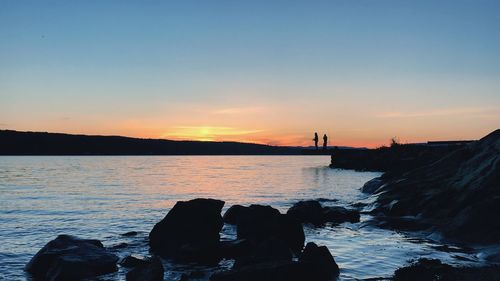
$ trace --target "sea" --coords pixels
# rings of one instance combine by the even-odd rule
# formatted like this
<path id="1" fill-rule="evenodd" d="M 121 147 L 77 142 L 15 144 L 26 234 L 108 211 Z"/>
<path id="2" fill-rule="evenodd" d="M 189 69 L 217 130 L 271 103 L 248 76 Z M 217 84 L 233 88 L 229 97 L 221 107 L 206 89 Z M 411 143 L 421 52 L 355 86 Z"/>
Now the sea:
<path id="1" fill-rule="evenodd" d="M 263 204 L 272 206 L 284 213 L 297 201 L 309 199 L 321 199 L 324 205 L 351 207 L 361 205 L 368 209 L 372 206 L 375 198 L 360 192 L 360 188 L 369 180 L 382 174 L 374 172 L 362 172 L 329 168 L 329 156 L 0 156 L 0 280 L 33 280 L 23 271 L 24 266 L 39 249 L 60 234 L 68 234 L 90 239 L 99 239 L 120 257 L 130 255 L 145 257 L 149 256 L 147 237 L 154 224 L 161 220 L 177 201 L 199 198 L 213 198 L 225 201 L 223 212 L 233 204 Z M 361 222 L 319 227 L 304 225 L 306 240 L 327 246 L 340 267 L 340 280 L 382 280 L 390 277 L 396 269 L 420 258 L 436 258 L 451 264 L 478 264 L 483 262 L 477 252 L 443 244 L 422 234 L 400 232 L 379 228 L 372 223 L 372 216 L 362 213 Z M 165 280 L 178 280 L 181 274 L 196 270 L 196 280 L 207 280 L 212 272 L 231 268 L 232 260 L 223 260 L 217 267 L 208 267 L 177 264 L 164 260 Z M 126 269 L 120 268 L 117 272 L 100 277 L 98 280 L 125 280 Z M 235 228 L 225 224 L 221 234 L 224 239 L 235 238 Z M 138 231 L 138 236 L 128 237 L 120 235 L 130 231 Z"/>

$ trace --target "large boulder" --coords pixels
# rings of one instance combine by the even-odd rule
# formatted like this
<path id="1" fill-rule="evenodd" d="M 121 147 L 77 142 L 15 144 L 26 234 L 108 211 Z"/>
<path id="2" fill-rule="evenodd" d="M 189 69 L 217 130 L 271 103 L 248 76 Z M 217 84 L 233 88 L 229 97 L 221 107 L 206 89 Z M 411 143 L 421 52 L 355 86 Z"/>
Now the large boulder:
<path id="1" fill-rule="evenodd" d="M 179 201 L 175 205 L 168 213 L 163 220 L 156 224 L 149 234 L 149 242 L 152 252 L 176 260 L 188 262 L 197 262 L 207 264 L 211 264 L 216 263 L 220 260 L 219 247 L 220 232 L 223 225 L 223 220 L 221 216 L 221 212 L 224 202 L 219 200 L 211 199 L 195 199 L 188 201 Z"/>
<path id="2" fill-rule="evenodd" d="M 164 277 L 164 269 L 160 259 L 158 257 L 154 257 L 138 265 L 131 270 L 126 274 L 126 281 L 163 281 Z"/>
<path id="3" fill-rule="evenodd" d="M 316 277 L 315 276 L 314 280 L 329 280 L 339 275 L 339 268 L 333 257 L 326 246 L 322 246 L 318 247 L 315 243 L 309 242 L 306 246 L 301 256 L 300 257 L 299 261 L 305 263 L 310 263 Z"/>
<path id="4" fill-rule="evenodd" d="M 308 200 L 306 201 L 302 201 L 298 202 L 291 207 L 287 212 L 288 215 L 293 217 L 299 221 L 303 223 L 311 223 L 315 225 L 320 225 L 324 223 L 323 216 L 323 209 L 319 201 L 313 200 Z"/>
<path id="5" fill-rule="evenodd" d="M 251 222 L 256 221 L 264 220 L 269 217 L 273 217 L 278 215 L 281 213 L 276 209 L 267 205 L 261 205 L 253 204 L 247 207 L 239 205 L 234 205 L 229 208 L 224 215 L 223 219 L 225 223 L 236 225 L 246 224 Z"/>
<path id="6" fill-rule="evenodd" d="M 302 249 L 304 245 L 305 238 L 302 226 L 300 223 L 288 215 L 282 214 L 276 209 L 269 206 L 256 205 L 252 205 L 248 207 L 238 206 L 234 206 L 229 209 L 224 216 L 226 221 L 233 223 L 237 226 L 237 235 L 238 239 L 245 239 L 256 245 L 262 242 L 272 238 L 284 241 L 291 250 L 295 253 L 299 253 Z"/>
<path id="7" fill-rule="evenodd" d="M 52 281 L 67 280 L 81 280 L 113 272 L 117 270 L 117 265 L 118 257 L 105 249 L 99 240 L 92 240 L 82 239 L 67 235 L 60 235 L 45 245 L 29 262 L 24 269 L 38 280 L 48 280 Z"/>

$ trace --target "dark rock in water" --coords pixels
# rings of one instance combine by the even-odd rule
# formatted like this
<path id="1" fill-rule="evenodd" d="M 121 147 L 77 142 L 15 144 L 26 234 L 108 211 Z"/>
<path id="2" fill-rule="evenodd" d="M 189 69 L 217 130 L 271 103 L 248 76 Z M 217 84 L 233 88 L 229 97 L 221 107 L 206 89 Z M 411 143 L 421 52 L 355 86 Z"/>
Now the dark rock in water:
<path id="1" fill-rule="evenodd" d="M 500 160 L 500 129 L 492 133 L 478 141 L 454 151 L 437 161 L 402 174 L 390 177 L 381 188 L 376 202 L 378 207 L 372 212 L 380 217 L 415 217 L 425 221 L 427 225 L 431 224 L 434 229 L 440 230 L 447 238 L 473 243 L 500 243 L 500 221 L 498 217 L 500 210 Z"/>
<path id="2" fill-rule="evenodd" d="M 164 270 L 161 261 L 158 257 L 153 257 L 152 259 L 148 260 L 143 264 L 141 264 L 129 271 L 126 275 L 126 281 L 163 281 L 164 275 Z"/>
<path id="3" fill-rule="evenodd" d="M 303 223 L 311 223 L 317 226 L 322 225 L 327 222 L 337 223 L 350 222 L 359 222 L 360 218 L 359 212 L 357 210 L 353 210 L 347 209 L 343 207 L 322 207 L 318 201 L 312 200 L 302 201 L 298 202 L 291 207 L 287 212 L 288 215 Z"/>
<path id="4" fill-rule="evenodd" d="M 219 233 L 223 225 L 223 220 L 220 213 L 224 203 L 223 201 L 211 199 L 195 199 L 188 201 L 179 201 L 175 205 L 168 213 L 163 220 L 156 224 L 149 235 L 149 243 L 152 251 L 162 256 L 185 262 L 196 262 L 210 264 L 218 263 L 220 259 L 219 248 Z"/>
<path id="5" fill-rule="evenodd" d="M 241 239 L 239 240 L 225 241 L 221 241 L 220 246 L 220 251 L 221 257 L 225 258 L 232 259 L 246 255 L 248 255 L 250 251 L 251 251 L 253 247 L 253 243 L 245 239 Z"/>
<path id="6" fill-rule="evenodd" d="M 329 280 L 339 275 L 339 268 L 335 261 L 333 257 L 326 246 L 318 247 L 315 243 L 311 242 L 306 245 L 306 246 L 299 260 L 301 262 L 306 262 L 311 263 L 312 268 L 313 267 L 318 280 Z"/>
<path id="7" fill-rule="evenodd" d="M 288 215 L 296 219 L 301 222 L 306 223 L 311 223 L 315 225 L 320 225 L 324 223 L 323 214 L 323 208 L 319 202 L 314 200 L 308 200 L 306 201 L 302 201 L 298 202 L 291 207 L 287 212 Z"/>
<path id="8" fill-rule="evenodd" d="M 117 270 L 116 264 L 118 260 L 117 256 L 107 251 L 99 240 L 86 240 L 67 235 L 60 235 L 45 245 L 30 261 L 24 269 L 31 274 L 37 279 L 54 281 L 61 280 L 78 280 L 90 278 L 100 275 L 113 272 Z"/>
<path id="9" fill-rule="evenodd" d="M 285 241 L 289 248 L 295 253 L 299 253 L 302 249 L 304 245 L 305 238 L 302 226 L 298 221 L 287 215 L 281 214 L 278 210 L 271 207 L 272 206 L 252 205 L 248 207 L 238 206 L 234 206 L 229 209 L 224 216 L 227 221 L 236 224 L 237 228 L 237 235 L 238 239 L 245 239 L 256 245 L 271 238 L 275 238 L 279 240 Z"/>
<path id="10" fill-rule="evenodd" d="M 394 275 L 394 281 L 409 281 L 416 280 L 414 281 L 437 280 L 441 280 L 441 276 L 445 273 L 449 272 L 452 268 L 451 266 L 441 263 L 441 261 L 434 259 L 420 259 L 417 263 L 410 266 L 401 268 L 397 270 Z"/>
<path id="11" fill-rule="evenodd" d="M 315 200 L 319 202 L 321 203 L 322 202 L 337 202 L 338 200 L 339 199 L 325 198 L 319 198 Z"/>
<path id="12" fill-rule="evenodd" d="M 292 261 L 292 253 L 290 249 L 284 241 L 272 238 L 262 242 L 256 247 L 250 251 L 248 255 L 237 258 L 234 265 L 235 268 L 247 265 L 265 262 L 288 261 Z"/>
<path id="13" fill-rule="evenodd" d="M 270 238 L 275 238 L 280 239 L 286 242 L 288 246 L 295 254 L 299 253 L 303 249 L 305 240 L 305 236 L 302 224 L 298 222 L 293 218 L 285 214 L 280 214 L 277 218 L 275 229 L 271 232 L 275 234 L 270 236 Z"/>
<path id="14" fill-rule="evenodd" d="M 108 248 L 113 249 L 121 249 L 126 248 L 130 245 L 128 244 L 123 242 L 118 244 L 117 244 L 110 247 Z"/>
<path id="15" fill-rule="evenodd" d="M 441 263 L 441 261 L 433 259 L 421 259 L 409 266 L 396 270 L 393 279 L 395 281 L 433 281 L 437 280 L 444 281 L 498 281 L 500 274 L 500 266 L 469 267 L 453 267 L 449 265 Z"/>
<path id="16" fill-rule="evenodd" d="M 324 207 L 323 210 L 323 217 L 325 222 L 339 223 L 348 222 L 355 223 L 360 221 L 360 215 L 358 211 L 354 210 L 347 209 L 343 207 Z"/>
<path id="17" fill-rule="evenodd" d="M 384 182 L 381 177 L 377 177 L 365 183 L 361 189 L 362 192 L 365 193 L 372 194 L 376 192 L 384 183 Z"/>
<path id="18" fill-rule="evenodd" d="M 120 265 L 127 268 L 135 267 L 141 265 L 148 263 L 147 262 L 147 261 L 128 255 L 130 256 L 127 256 L 120 261 Z"/>
<path id="19" fill-rule="evenodd" d="M 297 262 L 287 261 L 281 261 L 277 262 L 272 262 L 255 264 L 227 271 L 217 272 L 210 277 L 210 281 L 302 281 L 306 280 L 323 281 L 311 278 L 309 274 L 311 272 L 310 265 Z"/>
<path id="20" fill-rule="evenodd" d="M 278 210 L 270 206 L 264 205 L 251 205 L 247 207 L 239 205 L 233 205 L 225 213 L 223 218 L 225 223 L 236 225 L 245 224 L 254 221 L 262 220 L 268 218 L 266 217 L 271 217 L 279 215 L 280 213 Z"/>
<path id="21" fill-rule="evenodd" d="M 272 240 L 262 243 L 260 247 L 253 253 L 254 257 L 260 256 L 268 258 L 256 259 L 237 265 L 230 270 L 216 273 L 210 277 L 210 281 L 302 281 L 306 280 L 321 281 L 329 281 L 338 275 L 339 271 L 338 267 L 328 249 L 324 246 L 320 247 L 313 243 L 308 243 L 298 261 L 292 261 L 290 253 L 286 253 L 284 245 L 279 245 L 279 241 Z M 265 249 L 271 247 L 275 249 Z"/>
<path id="22" fill-rule="evenodd" d="M 120 235 L 127 237 L 135 236 L 139 233 L 135 231 L 130 231 L 122 234 Z"/>

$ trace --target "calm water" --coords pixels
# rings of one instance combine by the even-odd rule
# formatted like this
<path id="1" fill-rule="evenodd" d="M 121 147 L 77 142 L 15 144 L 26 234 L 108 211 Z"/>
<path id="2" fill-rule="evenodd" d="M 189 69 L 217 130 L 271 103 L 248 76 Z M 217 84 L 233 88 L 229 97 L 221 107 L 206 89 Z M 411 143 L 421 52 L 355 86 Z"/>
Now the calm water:
<path id="1" fill-rule="evenodd" d="M 339 200 L 328 204 L 346 205 L 360 201 L 372 201 L 357 190 L 367 181 L 379 174 L 373 173 L 328 169 L 329 158 L 317 156 L 209 156 L 87 157 L 0 157 L 0 279 L 11 280 L 27 280 L 22 267 L 46 243 L 60 234 L 72 234 L 84 238 L 100 239 L 108 247 L 124 242 L 130 245 L 126 248 L 115 250 L 120 257 L 129 254 L 145 257 L 148 253 L 146 237 L 155 223 L 162 219 L 176 201 L 204 197 L 226 200 L 225 210 L 233 204 L 269 204 L 285 212 L 293 202 L 302 199 L 326 198 Z M 473 261 L 477 260 L 474 254 L 440 252 L 434 249 L 435 245 L 430 242 L 413 239 L 396 232 L 374 228 L 362 222 L 370 218 L 363 215 L 361 223 L 319 228 L 305 227 L 307 240 L 327 245 L 341 268 L 341 280 L 351 280 L 390 276 L 396 268 L 415 258 L 424 257 L 439 258 L 452 263 L 462 263 L 464 259 Z M 182 266 L 165 262 L 167 273 L 166 279 L 177 276 L 183 270 Z M 107 276 L 106 280 L 123 280 L 125 271 L 121 268 L 118 273 Z M 119 235 L 129 231 L 139 231 L 138 237 L 125 238 Z M 234 228 L 224 226 L 223 237 L 234 236 Z M 230 262 L 221 262 L 220 268 L 230 266 Z M 209 271 L 214 269 L 200 268 Z"/>

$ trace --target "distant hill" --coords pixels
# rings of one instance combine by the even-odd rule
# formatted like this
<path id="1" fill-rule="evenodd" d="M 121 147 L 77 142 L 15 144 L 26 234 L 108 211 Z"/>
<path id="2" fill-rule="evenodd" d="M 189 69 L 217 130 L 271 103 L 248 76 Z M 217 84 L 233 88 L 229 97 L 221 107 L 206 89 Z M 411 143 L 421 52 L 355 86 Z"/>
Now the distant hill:
<path id="1" fill-rule="evenodd" d="M 293 147 L 282 147 L 257 144 L 233 142 L 180 141 L 167 140 L 161 139 L 147 139 L 113 136 L 74 135 L 70 134 L 39 132 L 24 132 L 9 130 L 0 130 L 0 155 L 294 155 L 301 154 L 301 148 Z"/>

